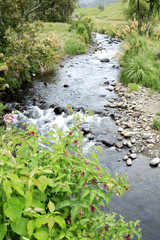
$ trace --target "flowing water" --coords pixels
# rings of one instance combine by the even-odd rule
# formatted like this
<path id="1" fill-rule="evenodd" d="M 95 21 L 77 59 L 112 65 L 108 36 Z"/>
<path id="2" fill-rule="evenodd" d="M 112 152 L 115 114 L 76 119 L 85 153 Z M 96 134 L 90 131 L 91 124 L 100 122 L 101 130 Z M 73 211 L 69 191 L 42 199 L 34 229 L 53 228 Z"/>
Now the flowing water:
<path id="1" fill-rule="evenodd" d="M 38 77 L 34 82 L 33 87 L 24 90 L 14 97 L 7 100 L 9 106 L 12 110 L 17 109 L 22 112 L 16 117 L 16 125 L 19 126 L 24 122 L 29 122 L 37 126 L 41 134 L 45 136 L 52 129 L 53 125 L 57 125 L 61 131 L 66 131 L 72 123 L 72 115 L 66 109 L 68 103 L 77 110 L 85 110 L 92 109 L 95 113 L 95 118 L 91 117 L 81 124 L 85 131 L 84 145 L 84 153 L 88 155 L 91 146 L 101 144 L 103 148 L 103 155 L 99 156 L 100 163 L 105 169 L 110 171 L 114 174 L 115 172 L 122 173 L 126 173 L 130 179 L 131 191 L 126 192 L 126 196 L 113 198 L 108 209 L 104 209 L 104 211 L 114 211 L 124 216 L 126 220 L 135 220 L 139 219 L 141 221 L 140 226 L 142 230 L 144 240 L 160 240 L 160 210 L 159 206 L 160 190 L 160 186 L 159 181 L 160 177 L 159 168 L 150 168 L 149 163 L 149 159 L 143 155 L 139 155 L 133 163 L 132 167 L 127 167 L 122 158 L 126 150 L 124 149 L 120 152 L 115 149 L 114 144 L 119 136 L 118 128 L 112 118 L 113 115 L 116 114 L 116 109 L 105 110 L 104 104 L 115 102 L 119 99 L 115 92 L 110 90 L 109 87 L 118 81 L 118 77 L 120 72 L 117 61 L 114 57 L 119 50 L 121 44 L 118 40 L 110 38 L 109 36 L 97 34 L 96 37 L 98 49 L 87 54 L 70 57 L 51 75 Z M 110 59 L 109 63 L 103 61 L 106 57 Z M 102 144 L 103 141 L 107 139 L 107 144 Z"/>

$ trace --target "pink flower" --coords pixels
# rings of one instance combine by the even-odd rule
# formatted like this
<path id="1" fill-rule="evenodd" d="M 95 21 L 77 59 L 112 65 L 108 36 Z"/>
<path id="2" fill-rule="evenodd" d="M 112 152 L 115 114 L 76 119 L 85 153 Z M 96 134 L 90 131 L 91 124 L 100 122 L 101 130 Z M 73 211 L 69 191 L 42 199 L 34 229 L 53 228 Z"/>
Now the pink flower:
<path id="1" fill-rule="evenodd" d="M 66 156 L 68 156 L 68 153 L 66 152 L 63 154 Z"/>
<path id="2" fill-rule="evenodd" d="M 74 177 L 74 175 L 75 174 L 71 173 L 71 176 Z"/>
<path id="3" fill-rule="evenodd" d="M 89 165 L 89 161 L 87 160 L 85 160 L 85 162 L 88 166 Z"/>
<path id="4" fill-rule="evenodd" d="M 34 136 L 35 134 L 35 132 L 33 131 L 28 134 Z"/>
<path id="5" fill-rule="evenodd" d="M 96 181 L 95 183 L 96 180 L 94 179 L 90 180 L 93 182 L 91 183 L 95 185 Z"/>
<path id="6" fill-rule="evenodd" d="M 104 228 L 106 232 L 109 232 L 109 226 L 107 225 L 106 224 Z"/>
<path id="7" fill-rule="evenodd" d="M 80 208 L 79 211 L 80 216 L 82 216 L 83 215 L 82 208 Z"/>
<path id="8" fill-rule="evenodd" d="M 72 134 L 72 132 L 69 132 L 70 137 Z"/>
<path id="9" fill-rule="evenodd" d="M 12 123 L 15 123 L 15 119 L 14 115 L 11 115 L 12 121 Z"/>
<path id="10" fill-rule="evenodd" d="M 74 142 L 76 146 L 77 145 L 78 147 L 78 141 L 75 140 Z"/>
<path id="11" fill-rule="evenodd" d="M 85 176 L 85 173 L 83 172 L 81 172 L 82 178 L 86 177 Z"/>
<path id="12" fill-rule="evenodd" d="M 95 212 L 96 208 L 92 205 L 90 207 L 93 214 Z"/>
<path id="13" fill-rule="evenodd" d="M 71 214 L 69 214 L 67 218 L 68 219 L 66 219 L 68 224 L 71 224 Z"/>
<path id="14" fill-rule="evenodd" d="M 102 177 L 101 173 L 98 173 L 98 177 L 101 178 Z"/>
<path id="15" fill-rule="evenodd" d="M 87 187 L 88 186 L 86 181 L 85 183 L 85 187 Z"/>
<path id="16" fill-rule="evenodd" d="M 100 170 L 100 169 L 97 165 L 96 170 Z"/>
<path id="17" fill-rule="evenodd" d="M 105 184 L 104 183 L 104 188 L 108 190 L 108 186 Z"/>

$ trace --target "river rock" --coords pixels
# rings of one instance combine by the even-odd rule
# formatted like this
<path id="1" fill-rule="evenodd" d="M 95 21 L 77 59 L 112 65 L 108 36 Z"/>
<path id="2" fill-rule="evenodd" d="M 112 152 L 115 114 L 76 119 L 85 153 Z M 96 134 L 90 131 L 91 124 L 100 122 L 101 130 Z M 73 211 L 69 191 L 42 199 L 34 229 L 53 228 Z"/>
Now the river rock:
<path id="1" fill-rule="evenodd" d="M 123 142 L 116 142 L 115 145 L 115 147 L 120 148 L 120 149 L 123 148 Z"/>
<path id="2" fill-rule="evenodd" d="M 126 162 L 127 166 L 132 166 L 132 161 L 129 157 Z"/>
<path id="3" fill-rule="evenodd" d="M 143 135 L 142 139 L 145 140 L 147 140 L 151 138 L 151 135 L 147 134 Z"/>
<path id="4" fill-rule="evenodd" d="M 110 147 L 115 145 L 116 140 L 113 134 L 107 134 L 106 136 L 102 135 L 99 135 L 97 138 L 97 142 L 102 142 L 105 146 Z"/>
<path id="5" fill-rule="evenodd" d="M 87 127 L 83 127 L 82 130 L 84 133 L 85 134 L 86 134 L 90 133 L 90 129 Z"/>
<path id="6" fill-rule="evenodd" d="M 152 166 L 157 166 L 160 162 L 160 158 L 156 157 L 157 158 L 153 158 L 150 162 L 149 164 Z"/>
<path id="7" fill-rule="evenodd" d="M 63 87 L 68 88 L 70 86 L 68 84 L 64 84 Z"/>
<path id="8" fill-rule="evenodd" d="M 137 154 L 130 154 L 129 157 L 133 160 L 137 158 Z"/>
<path id="9" fill-rule="evenodd" d="M 104 63 L 110 62 L 109 58 L 105 58 L 107 57 L 103 58 L 99 61 L 101 62 L 105 62 Z"/>
<path id="10" fill-rule="evenodd" d="M 123 157 L 124 162 L 125 161 L 127 161 L 129 157 L 126 155 Z"/>

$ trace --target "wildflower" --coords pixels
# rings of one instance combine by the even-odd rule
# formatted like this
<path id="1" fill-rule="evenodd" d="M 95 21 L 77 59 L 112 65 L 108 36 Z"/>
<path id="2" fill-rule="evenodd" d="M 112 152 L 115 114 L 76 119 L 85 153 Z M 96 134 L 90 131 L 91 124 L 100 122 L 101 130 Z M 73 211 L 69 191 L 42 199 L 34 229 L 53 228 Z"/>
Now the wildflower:
<path id="1" fill-rule="evenodd" d="M 93 182 L 91 183 L 95 185 L 96 182 L 95 179 L 90 180 Z"/>
<path id="2" fill-rule="evenodd" d="M 104 227 L 105 231 L 108 232 L 109 232 L 109 226 L 106 224 Z"/>
<path id="3" fill-rule="evenodd" d="M 85 183 L 85 187 L 87 187 L 88 186 L 86 181 Z"/>
<path id="4" fill-rule="evenodd" d="M 92 205 L 90 207 L 93 214 L 95 212 L 96 208 Z"/>
<path id="5" fill-rule="evenodd" d="M 68 153 L 66 152 L 63 154 L 66 156 L 68 156 Z"/>
<path id="6" fill-rule="evenodd" d="M 74 175 L 75 174 L 71 173 L 71 176 L 74 177 Z"/>
<path id="7" fill-rule="evenodd" d="M 89 165 L 89 161 L 87 160 L 85 160 L 85 162 L 88 166 Z"/>
<path id="8" fill-rule="evenodd" d="M 108 186 L 105 184 L 104 183 L 104 188 L 108 190 Z"/>
<path id="9" fill-rule="evenodd" d="M 68 105 L 67 110 L 71 109 L 70 105 L 69 107 Z"/>
<path id="10" fill-rule="evenodd" d="M 100 231 L 100 236 L 103 236 L 104 235 L 102 231 Z"/>
<path id="11" fill-rule="evenodd" d="M 6 125 L 11 122 L 13 125 L 15 123 L 15 119 L 14 115 L 7 114 L 4 116 L 4 120 L 6 124 Z"/>
<path id="12" fill-rule="evenodd" d="M 71 215 L 70 213 L 67 217 L 67 219 L 66 219 L 68 224 L 71 224 Z"/>
<path id="13" fill-rule="evenodd" d="M 82 216 L 83 215 L 82 208 L 80 208 L 79 211 L 80 216 Z"/>
<path id="14" fill-rule="evenodd" d="M 81 172 L 82 178 L 86 177 L 85 176 L 85 173 L 83 172 Z"/>
<path id="15" fill-rule="evenodd" d="M 69 134 L 71 137 L 72 133 L 72 132 L 70 132 Z"/>
<path id="16" fill-rule="evenodd" d="M 129 234 L 125 236 L 125 239 L 127 240 L 131 240 L 131 234 Z"/>
<path id="17" fill-rule="evenodd" d="M 74 142 L 76 146 L 77 145 L 78 147 L 78 141 L 75 140 Z"/>
<path id="18" fill-rule="evenodd" d="M 100 169 L 97 165 L 96 170 L 100 170 Z"/>
<path id="19" fill-rule="evenodd" d="M 35 134 L 35 132 L 33 131 L 29 133 L 29 135 L 34 136 Z"/>
<path id="20" fill-rule="evenodd" d="M 101 173 L 98 173 L 98 177 L 101 178 L 102 177 Z"/>

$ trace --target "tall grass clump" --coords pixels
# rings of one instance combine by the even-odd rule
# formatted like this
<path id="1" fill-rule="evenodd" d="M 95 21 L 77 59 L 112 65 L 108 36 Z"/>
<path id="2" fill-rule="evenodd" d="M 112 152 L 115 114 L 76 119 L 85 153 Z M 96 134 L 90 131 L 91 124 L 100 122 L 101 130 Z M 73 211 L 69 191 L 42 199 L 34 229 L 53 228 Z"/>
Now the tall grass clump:
<path id="1" fill-rule="evenodd" d="M 69 40 L 65 43 L 65 48 L 67 53 L 70 54 L 80 54 L 85 53 L 86 49 L 86 45 L 85 44 L 81 39 L 77 38 Z"/>
<path id="2" fill-rule="evenodd" d="M 131 83 L 139 83 L 154 90 L 160 91 L 160 56 L 159 51 L 160 53 L 159 44 L 159 30 L 154 27 L 151 28 L 150 35 L 146 34 L 146 30 L 147 28 L 146 24 L 141 23 L 143 24 L 139 30 L 138 25 L 138 21 L 134 20 L 132 23 L 130 20 L 129 24 L 122 27 L 115 32 L 117 37 L 121 38 L 125 41 L 123 45 L 123 53 L 120 58 L 120 63 L 123 68 L 121 75 L 121 81 L 126 84 Z"/>

